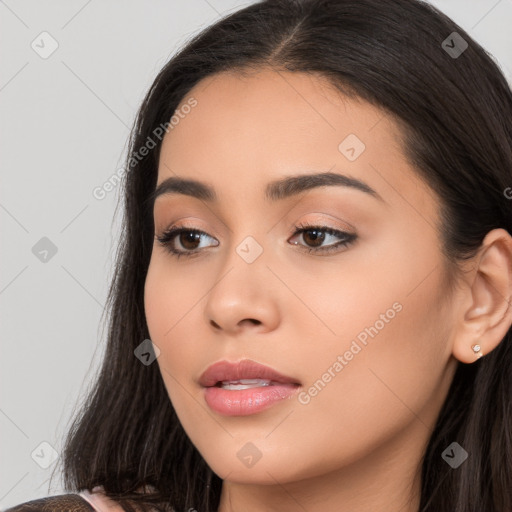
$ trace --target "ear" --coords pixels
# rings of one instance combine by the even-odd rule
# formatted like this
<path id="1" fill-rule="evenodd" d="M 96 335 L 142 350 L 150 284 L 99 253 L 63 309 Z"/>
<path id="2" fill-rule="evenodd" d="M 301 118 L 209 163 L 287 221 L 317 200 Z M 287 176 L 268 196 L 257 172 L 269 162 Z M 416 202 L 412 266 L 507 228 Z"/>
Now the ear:
<path id="1" fill-rule="evenodd" d="M 470 274 L 470 280 L 462 293 L 461 300 L 462 307 L 458 311 L 457 325 L 454 334 L 452 349 L 453 357 L 464 363 L 472 363 L 480 358 L 471 347 L 479 344 L 481 353 L 484 357 L 497 347 L 507 333 L 512 323 L 512 309 L 511 305 L 512 287 L 512 238 L 506 230 L 499 228 L 489 232 L 484 239 L 478 253 L 475 257 L 476 264 Z"/>

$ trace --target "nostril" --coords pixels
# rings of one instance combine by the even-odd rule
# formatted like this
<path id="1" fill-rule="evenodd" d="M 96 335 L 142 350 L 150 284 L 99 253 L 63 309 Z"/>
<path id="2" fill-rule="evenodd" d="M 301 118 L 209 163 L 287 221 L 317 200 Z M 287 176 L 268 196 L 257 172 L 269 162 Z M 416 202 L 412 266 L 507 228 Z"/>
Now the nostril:
<path id="1" fill-rule="evenodd" d="M 220 327 L 214 320 L 210 320 L 211 325 L 213 325 L 216 329 L 220 329 Z"/>
<path id="2" fill-rule="evenodd" d="M 245 322 L 249 322 L 253 325 L 260 325 L 263 323 L 262 322 L 256 319 L 251 318 L 247 318 L 240 321 L 238 325 L 243 326 Z M 217 323 L 213 320 L 210 320 L 210 324 L 217 329 L 222 329 L 222 327 Z"/>
<path id="3" fill-rule="evenodd" d="M 245 321 L 246 321 L 250 322 L 255 325 L 260 325 L 261 323 L 261 321 L 254 319 L 250 318 L 252 319 L 246 319 L 241 322 L 241 323 Z"/>

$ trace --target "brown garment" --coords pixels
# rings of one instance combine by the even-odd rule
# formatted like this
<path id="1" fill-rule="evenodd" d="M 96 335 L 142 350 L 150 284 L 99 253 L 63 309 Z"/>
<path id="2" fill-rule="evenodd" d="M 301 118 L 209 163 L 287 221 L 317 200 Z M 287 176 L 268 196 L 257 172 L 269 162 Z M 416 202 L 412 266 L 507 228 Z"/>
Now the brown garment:
<path id="1" fill-rule="evenodd" d="M 33 500 L 19 504 L 4 511 L 5 512 L 95 512 L 95 509 L 83 498 L 77 494 L 62 494 Z"/>

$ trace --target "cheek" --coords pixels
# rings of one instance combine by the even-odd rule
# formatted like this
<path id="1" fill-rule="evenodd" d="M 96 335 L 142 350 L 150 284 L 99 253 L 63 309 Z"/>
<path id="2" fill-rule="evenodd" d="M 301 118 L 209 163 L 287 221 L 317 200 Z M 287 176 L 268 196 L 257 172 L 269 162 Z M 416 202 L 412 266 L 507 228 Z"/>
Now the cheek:
<path id="1" fill-rule="evenodd" d="M 184 287 L 176 274 L 171 271 L 172 264 L 164 262 L 165 258 L 156 252 L 161 250 L 155 247 L 149 265 L 144 286 L 144 311 L 150 339 L 158 348 L 160 352 L 156 360 L 165 387 L 171 403 L 182 425 L 187 419 L 182 417 L 181 411 L 186 410 L 186 405 L 183 401 L 185 393 L 179 390 L 179 385 L 183 380 L 183 374 L 180 374 L 180 369 L 189 368 L 190 364 L 187 360 L 186 343 L 172 343 L 183 322 L 187 320 L 186 316 L 190 301 L 188 297 L 190 287 Z M 180 360 L 180 365 L 175 364 Z"/>
<path id="2" fill-rule="evenodd" d="M 206 324 L 203 318 L 204 305 L 209 291 L 215 282 L 215 277 L 212 272 L 195 266 L 193 271 L 185 270 L 186 264 L 179 264 L 172 260 L 170 256 L 157 254 L 151 260 L 146 278 L 144 294 L 144 303 L 146 319 L 151 340 L 160 349 L 160 354 L 156 361 L 170 400 L 181 423 L 187 432 L 195 431 L 198 425 L 204 424 L 207 414 L 206 405 L 202 403 L 202 389 L 193 380 L 199 377 L 198 373 L 204 369 L 201 362 L 205 360 L 209 363 L 215 359 L 215 355 L 208 352 L 217 346 L 210 342 L 211 337 L 206 334 Z"/>
<path id="3" fill-rule="evenodd" d="M 445 296 L 435 239 L 412 248 L 405 238 L 384 240 L 375 250 L 343 255 L 343 264 L 336 270 L 319 270 L 300 280 L 296 280 L 296 270 L 286 270 L 284 281 L 294 283 L 294 291 L 307 305 L 288 306 L 283 315 L 293 316 L 296 335 L 290 359 L 294 361 L 293 367 L 303 369 L 304 392 L 289 418 L 279 427 L 284 436 L 280 439 L 285 444 L 287 435 L 300 440 L 302 445 L 331 454 L 321 463 L 334 466 L 341 461 L 347 462 L 368 452 L 413 421 L 421 431 L 430 421 L 430 405 L 440 399 L 439 388 L 449 355 L 449 299 Z"/>
<path id="4" fill-rule="evenodd" d="M 145 282 L 144 297 L 145 314 L 150 332 L 155 341 L 159 340 L 164 341 L 172 339 L 174 333 L 182 324 L 187 322 L 189 314 L 199 306 L 198 302 L 207 289 L 206 276 L 201 276 L 197 270 L 190 272 L 178 265 L 175 261 L 171 260 L 172 256 L 158 254 L 152 256 Z"/>
<path id="5" fill-rule="evenodd" d="M 151 340 L 155 343 L 160 350 L 160 355 L 157 360 L 168 391 L 172 391 L 172 382 L 182 382 L 187 372 L 190 380 L 190 370 L 193 366 L 194 349 L 198 346 L 193 336 L 197 335 L 197 330 L 191 329 L 190 317 L 195 314 L 197 319 L 196 308 L 200 307 L 199 301 L 204 291 L 195 287 L 193 278 L 189 279 L 182 271 L 180 275 L 175 272 L 176 265 L 169 264 L 163 256 L 151 261 L 145 283 L 144 298 L 145 315 Z"/>

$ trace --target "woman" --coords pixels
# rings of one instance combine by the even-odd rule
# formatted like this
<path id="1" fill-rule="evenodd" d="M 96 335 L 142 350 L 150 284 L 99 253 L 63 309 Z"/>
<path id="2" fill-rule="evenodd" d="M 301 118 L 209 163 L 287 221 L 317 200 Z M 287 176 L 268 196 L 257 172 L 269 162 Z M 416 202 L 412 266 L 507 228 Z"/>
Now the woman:
<path id="1" fill-rule="evenodd" d="M 512 342 L 511 337 L 512 243 L 512 93 L 494 61 L 467 33 L 432 6 L 415 0 L 273 0 L 255 4 L 227 16 L 197 36 L 164 66 L 144 100 L 134 128 L 126 166 L 125 221 L 116 273 L 109 297 L 111 311 L 108 347 L 96 386 L 70 432 L 64 453 L 65 487 L 75 493 L 21 504 L 10 511 L 66 506 L 78 510 L 100 509 L 202 511 L 306 510 L 432 512 L 512 511 Z"/>

